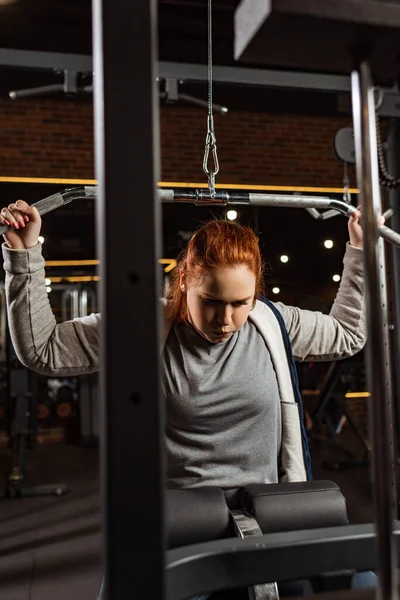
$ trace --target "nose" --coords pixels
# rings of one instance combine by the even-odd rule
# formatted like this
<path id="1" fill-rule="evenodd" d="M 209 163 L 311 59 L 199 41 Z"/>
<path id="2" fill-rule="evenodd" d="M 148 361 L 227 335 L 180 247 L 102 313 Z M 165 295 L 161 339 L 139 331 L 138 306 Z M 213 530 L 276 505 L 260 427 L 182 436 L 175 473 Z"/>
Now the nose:
<path id="1" fill-rule="evenodd" d="M 218 310 L 217 315 L 217 319 L 218 325 L 222 327 L 223 326 L 225 327 L 230 326 L 232 319 L 232 309 L 229 304 L 224 306 L 221 306 Z"/>

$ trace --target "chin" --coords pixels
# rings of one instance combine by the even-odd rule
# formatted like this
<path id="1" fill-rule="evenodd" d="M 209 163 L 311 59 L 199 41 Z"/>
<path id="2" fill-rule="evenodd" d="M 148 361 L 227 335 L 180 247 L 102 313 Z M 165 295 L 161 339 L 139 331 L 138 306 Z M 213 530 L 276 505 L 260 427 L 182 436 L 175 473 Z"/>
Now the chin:
<path id="1" fill-rule="evenodd" d="M 211 337 L 207 336 L 208 340 L 213 343 L 216 344 L 220 344 L 225 343 L 230 339 L 231 339 L 233 333 L 232 332 L 228 335 L 220 338 L 215 336 L 216 335 L 211 334 Z"/>

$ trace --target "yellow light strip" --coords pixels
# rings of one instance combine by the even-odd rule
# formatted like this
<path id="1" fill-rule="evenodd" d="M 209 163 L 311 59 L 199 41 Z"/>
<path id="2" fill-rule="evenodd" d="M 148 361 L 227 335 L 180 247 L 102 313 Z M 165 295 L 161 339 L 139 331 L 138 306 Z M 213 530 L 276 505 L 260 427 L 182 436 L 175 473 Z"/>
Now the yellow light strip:
<path id="1" fill-rule="evenodd" d="M 101 280 L 99 276 L 74 276 L 70 277 L 50 277 L 46 278 L 48 279 L 53 283 L 61 283 L 62 281 L 75 282 L 82 282 L 97 281 Z"/>
<path id="2" fill-rule="evenodd" d="M 95 259 L 91 260 L 57 260 L 47 261 L 45 262 L 45 266 L 49 267 L 60 266 L 90 266 L 97 265 L 101 262 L 98 260 L 93 260 Z"/>
<path id="3" fill-rule="evenodd" d="M 97 276 L 68 276 L 70 277 L 65 277 L 64 279 L 69 282 L 82 282 L 99 281 L 101 277 Z"/>
<path id="4" fill-rule="evenodd" d="M 312 193 L 342 193 L 344 188 L 328 187 L 296 186 L 256 185 L 244 184 L 222 184 L 216 184 L 216 188 L 227 189 L 232 189 L 254 191 L 270 191 Z M 16 177 L 0 176 L 0 182 L 9 183 L 61 184 L 64 185 L 96 185 L 98 180 L 92 179 L 47 178 L 33 177 Z M 208 188 L 208 183 L 176 182 L 166 182 L 160 181 L 157 186 L 164 188 Z M 357 195 L 360 191 L 356 188 L 350 188 L 349 192 Z"/>
<path id="5" fill-rule="evenodd" d="M 331 187 L 313 187 L 291 186 L 258 185 L 243 184 L 216 184 L 215 188 L 254 191 L 268 191 L 312 193 L 343 193 L 343 187 L 339 188 Z M 208 183 L 160 182 L 158 184 L 159 187 L 186 188 L 208 188 Z M 358 188 L 350 188 L 349 192 L 355 194 L 359 193 Z"/>
<path id="6" fill-rule="evenodd" d="M 346 399 L 347 398 L 366 398 L 371 396 L 372 395 L 368 392 L 349 392 L 345 394 Z"/>
<path id="7" fill-rule="evenodd" d="M 175 268 L 177 264 L 177 260 L 175 259 L 159 259 L 158 263 L 168 265 L 168 266 L 164 268 L 164 272 L 167 273 L 171 271 Z"/>
<path id="8" fill-rule="evenodd" d="M 45 261 L 45 267 L 76 266 L 92 266 L 100 264 L 100 260 L 91 259 L 86 260 L 59 260 Z M 159 259 L 158 262 L 163 265 L 167 265 L 164 269 L 165 273 L 172 271 L 176 267 L 177 263 L 177 259 Z M 81 276 L 84 277 L 89 277 L 86 279 L 67 278 L 69 277 L 62 278 L 70 281 L 97 281 L 99 278 L 88 276 Z M 62 277 L 58 279 L 61 281 Z M 55 278 L 54 281 L 57 279 L 59 278 Z"/>
<path id="9" fill-rule="evenodd" d="M 45 184 L 80 185 L 96 185 L 97 181 L 93 179 L 80 179 L 58 178 L 50 178 L 28 177 L 14 177 L 0 176 L 0 182 L 9 183 L 33 183 L 38 184 L 40 183 Z"/>

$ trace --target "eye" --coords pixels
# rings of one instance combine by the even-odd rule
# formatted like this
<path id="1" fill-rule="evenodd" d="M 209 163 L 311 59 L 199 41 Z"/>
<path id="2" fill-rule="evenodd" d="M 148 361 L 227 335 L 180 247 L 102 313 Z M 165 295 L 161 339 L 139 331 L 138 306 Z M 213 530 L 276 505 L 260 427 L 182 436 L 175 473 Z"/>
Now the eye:
<path id="1" fill-rule="evenodd" d="M 203 298 L 203 302 L 206 304 L 215 304 L 219 302 L 216 300 L 205 298 Z"/>
<path id="2" fill-rule="evenodd" d="M 234 305 L 232 306 L 236 307 L 243 306 L 247 306 L 248 304 L 248 302 L 237 302 L 232 304 Z"/>

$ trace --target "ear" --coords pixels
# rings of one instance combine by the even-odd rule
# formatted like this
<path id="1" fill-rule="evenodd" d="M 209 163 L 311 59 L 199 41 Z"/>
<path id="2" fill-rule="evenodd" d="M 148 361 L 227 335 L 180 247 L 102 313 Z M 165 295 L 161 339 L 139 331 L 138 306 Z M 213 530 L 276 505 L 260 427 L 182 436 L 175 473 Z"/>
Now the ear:
<path id="1" fill-rule="evenodd" d="M 183 293 L 185 293 L 187 290 L 187 280 L 186 275 L 183 270 L 184 269 L 180 269 L 180 275 L 179 273 L 180 281 L 180 288 Z"/>

